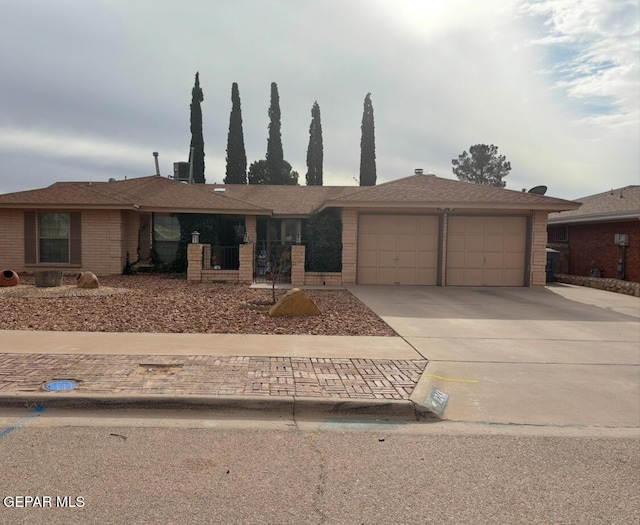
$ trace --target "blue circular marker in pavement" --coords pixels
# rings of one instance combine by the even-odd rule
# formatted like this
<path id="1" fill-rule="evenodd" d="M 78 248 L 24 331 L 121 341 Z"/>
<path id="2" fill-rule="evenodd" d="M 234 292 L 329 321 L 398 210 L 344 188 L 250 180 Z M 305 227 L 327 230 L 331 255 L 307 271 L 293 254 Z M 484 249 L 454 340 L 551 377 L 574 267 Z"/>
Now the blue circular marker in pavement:
<path id="1" fill-rule="evenodd" d="M 56 381 L 51 381 L 45 384 L 44 388 L 49 391 L 56 392 L 62 392 L 75 390 L 79 386 L 76 382 L 72 380 L 54 380 Z"/>

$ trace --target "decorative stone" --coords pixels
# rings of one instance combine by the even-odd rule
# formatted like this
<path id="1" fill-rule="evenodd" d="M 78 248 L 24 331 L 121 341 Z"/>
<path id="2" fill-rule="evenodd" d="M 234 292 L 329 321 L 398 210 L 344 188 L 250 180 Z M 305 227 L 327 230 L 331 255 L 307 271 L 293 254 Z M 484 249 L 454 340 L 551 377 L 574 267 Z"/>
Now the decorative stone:
<path id="1" fill-rule="evenodd" d="M 19 277 L 17 273 L 12 270 L 3 270 L 0 274 L 0 287 L 8 287 L 15 286 L 19 284 Z"/>
<path id="2" fill-rule="evenodd" d="M 91 289 L 95 289 L 99 288 L 99 281 L 97 277 L 94 273 L 90 272 L 79 272 L 75 277 L 76 283 L 78 288 Z"/>
<path id="3" fill-rule="evenodd" d="M 321 311 L 302 289 L 295 288 L 290 290 L 283 296 L 269 309 L 269 316 L 291 316 L 314 315 L 321 315 Z"/>
<path id="4" fill-rule="evenodd" d="M 43 270 L 41 271 L 36 271 L 34 274 L 36 287 L 54 287 L 61 286 L 63 276 L 63 272 L 60 270 Z"/>

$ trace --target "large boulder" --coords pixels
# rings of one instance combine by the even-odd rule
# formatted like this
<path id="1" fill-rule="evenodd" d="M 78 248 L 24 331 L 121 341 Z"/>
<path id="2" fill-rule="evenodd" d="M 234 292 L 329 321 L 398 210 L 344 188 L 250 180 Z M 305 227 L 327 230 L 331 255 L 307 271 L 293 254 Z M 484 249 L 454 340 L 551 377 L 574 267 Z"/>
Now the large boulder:
<path id="1" fill-rule="evenodd" d="M 81 272 L 76 275 L 76 283 L 78 288 L 90 289 L 94 289 L 99 288 L 99 282 L 97 277 L 94 273 L 90 272 Z"/>
<path id="2" fill-rule="evenodd" d="M 321 315 L 321 311 L 303 290 L 295 288 L 290 290 L 283 296 L 269 309 L 269 316 L 292 316 L 315 315 Z"/>

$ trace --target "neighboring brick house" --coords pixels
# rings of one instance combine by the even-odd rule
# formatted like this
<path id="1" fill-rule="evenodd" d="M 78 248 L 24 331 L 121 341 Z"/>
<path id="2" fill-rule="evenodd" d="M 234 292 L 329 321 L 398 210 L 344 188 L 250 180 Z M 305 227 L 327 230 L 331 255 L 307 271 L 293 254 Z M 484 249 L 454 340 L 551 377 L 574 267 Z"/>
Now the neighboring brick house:
<path id="1" fill-rule="evenodd" d="M 640 186 L 632 185 L 577 199 L 583 205 L 577 209 L 550 214 L 548 228 L 548 246 L 562 252 L 556 272 L 582 276 L 589 276 L 622 279 L 640 283 Z"/>
<path id="2" fill-rule="evenodd" d="M 47 188 L 0 195 L 0 267 L 26 272 L 52 268 L 73 272 L 88 270 L 100 275 L 121 273 L 128 257 L 144 264 L 152 254 L 161 259 L 174 255 L 180 232 L 177 214 L 206 214 L 231 225 L 239 232 L 239 268 L 225 273 L 224 268 L 206 268 L 207 246 L 189 244 L 188 279 L 250 282 L 256 274 L 257 256 L 266 243 L 292 244 L 293 269 L 290 277 L 295 284 L 394 284 L 486 286 L 525 286 L 545 284 L 545 247 L 548 212 L 578 209 L 579 204 L 560 199 L 418 174 L 371 187 L 328 187 L 240 185 L 191 185 L 157 176 L 110 182 L 57 183 Z M 332 209 L 341 218 L 341 271 L 321 276 L 304 271 L 303 225 L 312 214 Z"/>

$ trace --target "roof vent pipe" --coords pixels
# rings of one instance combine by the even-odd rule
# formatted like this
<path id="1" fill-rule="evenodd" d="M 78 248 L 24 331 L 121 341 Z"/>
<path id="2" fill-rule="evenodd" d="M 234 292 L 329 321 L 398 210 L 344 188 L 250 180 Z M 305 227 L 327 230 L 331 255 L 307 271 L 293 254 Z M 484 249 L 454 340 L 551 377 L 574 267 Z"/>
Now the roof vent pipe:
<path id="1" fill-rule="evenodd" d="M 415 169 L 414 172 L 415 175 L 422 175 L 423 173 L 423 169 L 419 168 L 420 169 Z"/>
<path id="2" fill-rule="evenodd" d="M 160 175 L 159 163 L 158 159 L 159 153 L 157 152 L 153 152 L 153 154 L 155 161 L 156 175 Z"/>

